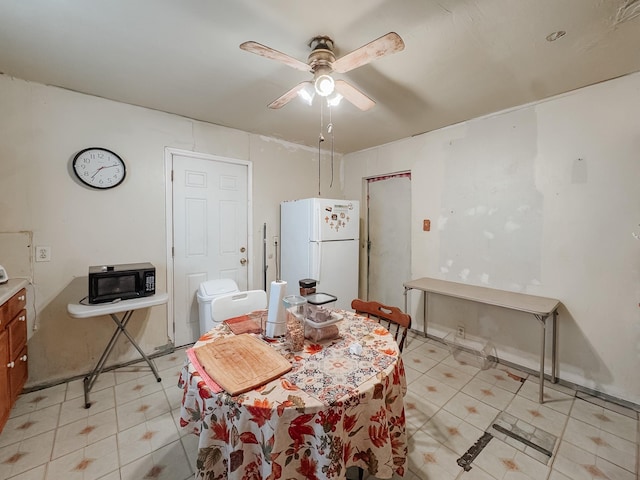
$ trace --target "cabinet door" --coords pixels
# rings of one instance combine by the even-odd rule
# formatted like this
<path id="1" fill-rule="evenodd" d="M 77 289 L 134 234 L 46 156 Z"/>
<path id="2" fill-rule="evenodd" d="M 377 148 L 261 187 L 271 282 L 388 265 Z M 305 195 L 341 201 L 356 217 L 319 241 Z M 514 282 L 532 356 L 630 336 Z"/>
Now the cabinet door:
<path id="1" fill-rule="evenodd" d="M 21 310 L 9 324 L 7 328 L 9 336 L 10 359 L 14 360 L 18 355 L 26 344 L 27 342 L 26 310 Z"/>
<path id="2" fill-rule="evenodd" d="M 0 333 L 0 432 L 8 417 L 11 406 L 10 388 L 9 379 L 9 369 L 7 366 L 9 359 L 8 332 L 2 330 Z"/>
<path id="3" fill-rule="evenodd" d="M 26 381 L 28 376 L 27 349 L 25 345 L 24 347 L 17 357 L 13 362 L 13 367 L 9 369 L 10 394 L 11 398 L 11 406 L 15 402 L 23 387 Z"/>
<path id="4" fill-rule="evenodd" d="M 0 317 L 2 317 L 2 322 L 8 322 L 14 318 L 20 311 L 26 307 L 26 291 L 27 290 L 23 289 L 14 295 L 6 302 L 0 307 Z"/>

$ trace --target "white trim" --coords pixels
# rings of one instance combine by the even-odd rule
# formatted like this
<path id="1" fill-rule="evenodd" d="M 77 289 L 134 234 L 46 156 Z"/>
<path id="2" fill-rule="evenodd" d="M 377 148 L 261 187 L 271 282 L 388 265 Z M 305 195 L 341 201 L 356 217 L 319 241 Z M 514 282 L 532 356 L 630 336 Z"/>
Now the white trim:
<path id="1" fill-rule="evenodd" d="M 173 261 L 172 251 L 173 243 L 173 185 L 171 177 L 173 164 L 173 156 L 177 155 L 206 160 L 242 165 L 247 166 L 247 242 L 248 256 L 247 285 L 248 290 L 253 290 L 253 280 L 252 267 L 255 258 L 253 244 L 253 232 L 252 228 L 253 220 L 252 209 L 253 174 L 252 176 L 253 165 L 251 161 L 236 159 L 169 147 L 165 147 L 165 208 L 167 245 L 166 246 L 166 277 L 167 292 L 169 296 L 167 304 L 167 326 L 168 338 L 171 343 L 175 343 L 174 318 L 174 308 Z"/>
<path id="2" fill-rule="evenodd" d="M 360 238 L 364 246 L 364 255 L 360 258 L 362 267 L 361 270 L 363 275 L 360 284 L 360 298 L 371 300 L 369 297 L 369 248 L 368 244 L 369 240 L 369 194 L 370 196 L 369 188 L 370 184 L 369 180 L 382 177 L 399 177 L 409 175 L 409 178 L 412 179 L 412 173 L 411 169 L 407 169 L 388 173 L 383 173 L 375 175 L 370 175 L 362 177 L 363 202 L 361 205 L 361 216 L 363 219 L 363 231 Z M 410 228 L 409 234 L 411 239 L 412 233 L 412 228 Z M 412 204 L 410 201 L 409 208 L 412 209 Z M 413 185 L 411 182 L 410 187 L 413 191 Z M 411 256 L 409 259 L 411 271 Z"/>

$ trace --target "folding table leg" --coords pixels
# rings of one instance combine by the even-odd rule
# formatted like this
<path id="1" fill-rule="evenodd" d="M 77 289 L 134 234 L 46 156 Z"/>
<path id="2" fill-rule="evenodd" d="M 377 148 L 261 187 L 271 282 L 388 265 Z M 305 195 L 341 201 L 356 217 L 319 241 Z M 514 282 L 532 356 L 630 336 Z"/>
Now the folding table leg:
<path id="1" fill-rule="evenodd" d="M 85 408 L 89 409 L 91 405 L 89 397 L 89 392 L 93 387 L 97 379 L 102 372 L 107 359 L 113 348 L 121 332 L 121 328 L 117 328 L 114 332 L 110 340 L 102 354 L 95 368 L 89 375 L 84 378 L 83 383 L 85 404 Z M 123 314 L 123 318 L 125 319 L 133 313 L 133 311 L 128 311 Z"/>
<path id="2" fill-rule="evenodd" d="M 546 336 L 546 321 L 549 316 L 538 315 L 534 316 L 539 320 L 541 327 L 541 334 L 540 357 L 540 374 L 539 382 L 540 380 L 539 389 L 539 402 L 541 405 L 544 401 L 544 382 L 545 364 L 546 342 L 545 344 Z"/>
<path id="3" fill-rule="evenodd" d="M 119 319 L 116 314 L 110 314 L 117 327 L 93 371 L 86 377 L 83 380 L 85 408 L 89 409 L 91 405 L 89 397 L 89 392 L 93 387 L 97 379 L 103 370 L 107 359 L 114 347 L 120 334 L 123 333 L 137 350 L 150 367 L 158 382 L 162 381 L 151 359 L 149 359 L 126 329 L 126 326 L 131 318 L 134 310 L 130 310 L 123 314 L 122 320 Z"/>
<path id="4" fill-rule="evenodd" d="M 552 376 L 551 380 L 553 384 L 558 382 L 557 371 L 557 314 L 557 309 L 553 311 L 552 318 L 552 371 Z"/>
<path id="5" fill-rule="evenodd" d="M 126 329 L 126 326 L 132 315 L 130 315 L 121 323 L 115 314 L 112 314 L 111 316 L 118 326 L 119 328 L 125 335 L 147 363 L 153 372 L 157 382 L 161 382 L 161 379 L 159 375 L 155 366 L 150 358 L 146 355 Z"/>

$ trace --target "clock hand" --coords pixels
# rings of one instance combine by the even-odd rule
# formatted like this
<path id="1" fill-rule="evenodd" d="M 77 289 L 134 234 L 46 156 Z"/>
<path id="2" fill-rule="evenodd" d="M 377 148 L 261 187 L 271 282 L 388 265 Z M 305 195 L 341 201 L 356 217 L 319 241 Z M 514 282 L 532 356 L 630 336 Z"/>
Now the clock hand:
<path id="1" fill-rule="evenodd" d="M 113 164 L 113 165 L 102 166 L 93 174 L 91 178 L 94 179 L 97 174 L 103 169 L 106 168 L 115 167 L 119 166 L 117 164 Z"/>

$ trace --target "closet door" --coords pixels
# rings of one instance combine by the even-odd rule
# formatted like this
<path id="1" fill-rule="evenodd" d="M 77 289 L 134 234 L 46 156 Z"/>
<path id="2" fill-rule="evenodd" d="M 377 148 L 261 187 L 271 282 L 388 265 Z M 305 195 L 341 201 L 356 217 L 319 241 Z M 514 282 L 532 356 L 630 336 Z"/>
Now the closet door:
<path id="1" fill-rule="evenodd" d="M 411 181 L 410 172 L 367 178 L 367 247 L 368 251 L 367 299 L 404 308 L 403 283 L 411 279 Z"/>

